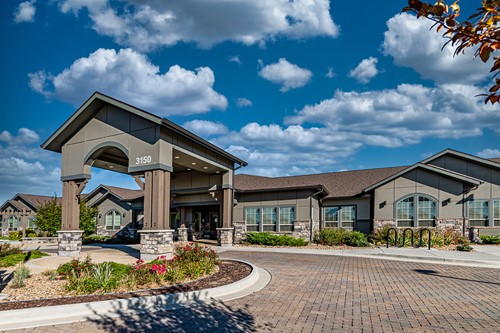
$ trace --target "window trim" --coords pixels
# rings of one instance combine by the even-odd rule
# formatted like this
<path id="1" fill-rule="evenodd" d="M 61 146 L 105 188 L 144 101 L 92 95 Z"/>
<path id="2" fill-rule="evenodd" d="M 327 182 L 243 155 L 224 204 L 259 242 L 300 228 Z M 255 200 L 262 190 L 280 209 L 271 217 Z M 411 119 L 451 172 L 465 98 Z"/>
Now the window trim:
<path id="1" fill-rule="evenodd" d="M 340 228 L 348 230 L 355 230 L 357 226 L 357 215 L 358 217 L 357 210 L 357 205 L 355 204 L 350 204 L 352 205 L 344 204 L 346 205 L 342 205 L 324 206 L 322 208 L 322 223 L 324 228 Z M 344 211 L 341 209 L 345 207 L 350 207 L 354 208 L 354 218 L 352 221 L 348 221 L 348 223 L 352 223 L 352 227 L 347 227 L 343 225 L 344 222 L 342 218 L 342 212 Z M 335 221 L 327 221 L 326 218 L 326 209 L 328 209 L 329 208 L 338 208 L 337 213 L 337 220 Z M 336 226 L 327 226 L 326 223 L 336 223 Z"/>
<path id="2" fill-rule="evenodd" d="M 118 210 L 114 209 L 110 209 L 104 216 L 104 226 L 106 231 L 116 231 L 121 229 L 122 215 Z M 115 217 L 117 215 L 112 215 L 112 221 L 111 228 L 108 228 L 107 220 L 107 216 L 111 213 L 115 213 L 117 214 L 119 218 L 119 222 L 117 226 L 116 224 Z"/>
<path id="3" fill-rule="evenodd" d="M 491 212 L 492 226 L 495 227 L 500 227 L 500 199 L 492 199 Z M 499 215 L 497 216 L 495 216 L 495 202 L 497 202 L 499 206 Z"/>
<path id="4" fill-rule="evenodd" d="M 439 202 L 436 198 L 431 195 L 422 193 L 415 193 L 403 196 L 394 202 L 393 209 L 393 214 L 395 222 L 397 227 L 402 227 L 402 228 L 406 227 L 410 228 L 429 227 L 435 227 L 436 223 L 436 220 L 439 215 Z M 419 197 L 423 197 L 429 199 L 435 203 L 435 215 L 432 220 L 432 226 L 420 226 L 420 220 L 418 212 L 419 208 L 418 206 L 419 201 Z M 399 226 L 398 221 L 399 220 L 397 214 L 397 208 L 399 203 L 413 196 L 413 217 L 410 221 L 410 226 Z"/>
<path id="5" fill-rule="evenodd" d="M 8 231 L 15 231 L 19 230 L 19 228 L 20 218 L 19 218 L 15 215 L 10 215 L 7 219 L 7 223 Z M 11 222 L 10 220 L 11 218 L 15 218 L 17 222 L 16 224 L 16 228 L 13 227 L 14 224 L 12 222 L 12 228 L 11 226 Z"/>
<path id="6" fill-rule="evenodd" d="M 296 219 L 296 205 L 270 205 L 266 206 L 252 206 L 244 207 L 243 211 L 245 224 L 245 232 L 265 232 L 264 226 L 275 226 L 275 230 L 267 230 L 267 232 L 278 232 L 278 233 L 282 232 L 286 233 L 287 232 L 293 232 Z M 280 213 L 281 208 L 293 208 L 293 219 L 290 224 L 284 224 L 282 225 L 287 227 L 291 226 L 291 231 L 282 231 L 281 229 L 282 223 L 281 225 L 281 218 Z M 248 231 L 247 214 L 247 209 L 254 209 L 258 211 L 258 224 L 249 224 L 252 226 L 258 225 L 258 230 L 256 231 L 252 230 Z M 275 210 L 275 214 L 276 224 L 264 224 L 264 218 L 263 212 L 265 208 L 270 208 Z"/>

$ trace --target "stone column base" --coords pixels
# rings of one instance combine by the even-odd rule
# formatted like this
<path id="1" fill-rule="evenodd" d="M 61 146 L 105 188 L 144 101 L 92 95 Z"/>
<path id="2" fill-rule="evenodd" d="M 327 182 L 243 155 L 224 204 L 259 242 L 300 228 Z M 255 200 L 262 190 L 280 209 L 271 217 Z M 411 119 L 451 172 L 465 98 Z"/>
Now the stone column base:
<path id="1" fill-rule="evenodd" d="M 186 228 L 179 228 L 177 229 L 178 233 L 178 241 L 184 242 L 188 241 L 188 229 Z"/>
<path id="2" fill-rule="evenodd" d="M 83 230 L 60 230 L 62 231 L 57 231 L 58 235 L 58 256 L 79 256 L 81 251 Z"/>
<path id="3" fill-rule="evenodd" d="M 140 259 L 146 261 L 150 261 L 155 259 L 160 256 L 164 256 L 168 259 L 173 258 L 173 236 L 174 230 L 141 230 L 137 232 L 140 234 Z"/>
<path id="4" fill-rule="evenodd" d="M 233 245 L 233 240 L 234 228 L 217 228 L 217 245 L 223 247 L 232 247 Z"/>

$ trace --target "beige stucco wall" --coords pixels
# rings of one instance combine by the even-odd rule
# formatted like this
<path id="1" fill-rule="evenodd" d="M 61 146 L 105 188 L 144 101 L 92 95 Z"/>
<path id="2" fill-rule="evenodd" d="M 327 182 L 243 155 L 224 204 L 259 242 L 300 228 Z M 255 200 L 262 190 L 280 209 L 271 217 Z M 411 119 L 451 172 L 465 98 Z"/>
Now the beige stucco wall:
<path id="1" fill-rule="evenodd" d="M 122 227 L 132 222 L 132 211 L 130 205 L 126 203 L 121 202 L 113 196 L 110 196 L 98 204 L 98 225 L 102 226 L 105 230 L 105 217 L 108 212 L 112 210 L 115 210 L 119 212 L 121 216 L 121 227 Z M 114 233 L 119 230 L 108 230 L 109 233 Z"/>

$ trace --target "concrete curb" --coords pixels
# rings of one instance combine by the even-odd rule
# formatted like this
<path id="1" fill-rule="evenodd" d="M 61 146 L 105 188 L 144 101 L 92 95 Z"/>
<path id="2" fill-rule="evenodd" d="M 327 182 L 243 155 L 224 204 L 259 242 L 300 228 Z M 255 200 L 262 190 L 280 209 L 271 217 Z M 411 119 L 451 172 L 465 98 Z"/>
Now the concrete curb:
<path id="1" fill-rule="evenodd" d="M 241 280 L 224 286 L 189 292 L 154 296 L 150 296 L 94 302 L 35 308 L 4 311 L 0 311 L 0 330 L 8 330 L 69 323 L 73 322 L 106 317 L 118 317 L 125 314 L 130 315 L 163 310 L 169 310 L 197 302 L 204 303 L 219 301 L 225 301 L 245 296 L 261 289 L 270 281 L 269 273 L 245 261 L 229 259 L 223 259 L 246 263 L 252 267 L 252 272 L 248 276 Z"/>

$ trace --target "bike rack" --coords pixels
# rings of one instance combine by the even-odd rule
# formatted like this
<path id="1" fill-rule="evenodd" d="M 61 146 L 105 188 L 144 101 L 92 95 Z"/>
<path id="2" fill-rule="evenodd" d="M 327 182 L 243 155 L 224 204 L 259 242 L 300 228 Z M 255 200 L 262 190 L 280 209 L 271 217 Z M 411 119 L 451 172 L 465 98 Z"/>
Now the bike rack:
<path id="1" fill-rule="evenodd" d="M 398 247 L 404 247 L 405 245 L 406 235 L 409 230 L 410 233 L 411 247 L 414 247 L 414 233 L 413 229 L 409 228 L 405 228 L 404 230 L 403 228 L 403 239 L 402 244 Z"/>
<path id="2" fill-rule="evenodd" d="M 387 244 L 387 248 L 389 248 L 389 238 L 391 230 L 395 231 L 394 232 L 395 238 L 394 245 L 397 246 L 398 244 L 397 239 L 398 241 L 398 233 L 396 228 L 392 227 L 388 229 L 386 237 Z"/>
<path id="3" fill-rule="evenodd" d="M 424 228 L 420 229 L 420 238 L 419 247 L 422 247 L 423 236 L 423 232 L 426 231 L 428 232 L 428 248 L 430 251 L 431 247 L 431 230 L 427 228 Z"/>
<path id="4" fill-rule="evenodd" d="M 410 231 L 411 241 L 411 246 L 414 247 L 419 248 L 417 247 L 422 247 L 423 239 L 423 234 L 426 230 L 428 234 L 428 244 L 427 246 L 430 251 L 431 247 L 431 238 L 432 234 L 430 229 L 428 228 L 423 228 L 419 230 L 419 244 L 418 246 L 414 246 L 414 233 L 413 229 L 409 228 L 407 228 L 403 229 L 403 241 L 401 246 L 399 246 L 398 241 L 398 233 L 397 228 L 393 227 L 392 227 L 387 230 L 386 238 L 387 244 L 387 248 L 389 248 L 390 239 L 390 235 L 391 231 L 394 231 L 395 240 L 394 241 L 394 246 L 400 247 L 404 247 L 407 232 Z"/>

